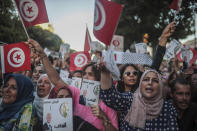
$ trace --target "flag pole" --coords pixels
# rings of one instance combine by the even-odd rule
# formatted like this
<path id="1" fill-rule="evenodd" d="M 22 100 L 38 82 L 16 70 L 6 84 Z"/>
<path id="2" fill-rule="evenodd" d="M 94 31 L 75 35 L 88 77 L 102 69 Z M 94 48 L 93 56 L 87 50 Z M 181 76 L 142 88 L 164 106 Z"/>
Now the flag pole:
<path id="1" fill-rule="evenodd" d="M 15 0 L 14 1 L 14 6 L 17 8 L 20 20 L 21 21 L 26 35 L 29 40 L 30 38 L 24 24 L 21 16 L 18 8 L 16 4 Z"/>
<path id="2" fill-rule="evenodd" d="M 195 47 L 196 49 L 196 14 L 194 12 L 194 37 Z"/>

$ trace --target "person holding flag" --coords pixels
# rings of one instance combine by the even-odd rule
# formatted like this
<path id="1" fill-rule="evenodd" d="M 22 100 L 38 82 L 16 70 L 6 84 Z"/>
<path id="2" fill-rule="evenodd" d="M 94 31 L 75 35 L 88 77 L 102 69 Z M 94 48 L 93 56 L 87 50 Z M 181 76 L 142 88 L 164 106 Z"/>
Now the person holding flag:
<path id="1" fill-rule="evenodd" d="M 52 66 L 42 48 L 37 42 L 33 40 L 29 40 L 28 42 L 29 46 L 34 48 L 40 54 L 42 62 L 45 68 L 47 74 L 50 80 L 55 86 L 60 87 L 64 87 L 68 88 L 71 91 L 73 100 L 74 110 L 74 115 L 80 118 L 80 121 L 82 121 L 82 126 L 84 122 L 85 125 L 87 126 L 83 126 L 83 127 L 80 131 L 92 129 L 93 130 L 109 131 L 114 131 L 118 130 L 118 126 L 117 115 L 115 111 L 108 107 L 101 101 L 100 101 L 99 105 L 90 107 L 79 104 L 80 90 L 80 89 L 70 86 L 62 80 L 57 72 Z M 96 68 L 94 64 L 89 64 L 84 67 L 84 71 L 83 78 L 90 80 L 99 81 L 100 79 L 99 71 Z"/>

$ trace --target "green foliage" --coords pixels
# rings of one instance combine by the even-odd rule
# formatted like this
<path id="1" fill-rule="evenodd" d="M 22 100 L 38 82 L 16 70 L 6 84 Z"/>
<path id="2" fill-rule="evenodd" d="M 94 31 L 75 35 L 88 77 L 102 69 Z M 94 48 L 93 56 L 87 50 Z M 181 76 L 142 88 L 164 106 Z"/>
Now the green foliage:
<path id="1" fill-rule="evenodd" d="M 11 0 L 0 0 L 0 41 L 7 43 L 14 43 L 23 41 L 27 41 L 27 37 L 25 33 L 24 29 L 20 20 L 18 16 L 17 11 L 13 4 L 13 1 Z M 40 43 L 43 48 L 46 47 L 50 49 L 58 51 L 59 49 L 59 47 L 62 42 L 61 38 L 57 35 L 47 30 L 43 30 L 42 28 L 37 26 L 35 26 L 28 28 L 28 30 L 27 30 L 30 37 L 31 38 L 36 40 Z M 50 29 L 53 30 L 52 26 L 50 25 L 51 26 Z"/>
<path id="2" fill-rule="evenodd" d="M 24 34 L 25 34 L 23 29 L 22 31 L 22 25 L 18 18 L 16 14 L 15 9 L 11 0 L 0 0 L 0 41 L 2 41 L 6 43 L 10 43 L 17 42 L 25 40 Z"/>
<path id="3" fill-rule="evenodd" d="M 39 42 L 44 49 L 46 47 L 52 50 L 60 51 L 59 50 L 60 45 L 62 42 L 61 38 L 57 35 L 47 30 L 43 30 L 41 27 L 37 26 L 32 26 L 34 27 L 30 27 L 28 30 L 28 33 L 30 37 L 31 38 Z"/>
<path id="4" fill-rule="evenodd" d="M 172 0 L 114 0 L 114 1 L 123 5 L 123 9 L 122 14 L 120 18 L 119 24 L 116 31 L 116 34 L 123 35 L 125 38 L 125 49 L 128 49 L 132 43 L 137 42 L 142 42 L 142 38 L 145 33 L 149 33 L 149 44 L 151 44 L 154 48 L 158 43 L 158 39 L 166 25 L 170 23 L 174 19 L 174 15 L 173 11 L 169 9 L 170 3 L 171 5 Z M 194 17 L 191 6 L 194 5 L 194 2 L 187 0 L 183 0 L 183 2 L 179 14 L 177 15 L 179 19 L 179 23 L 176 28 L 176 32 L 174 33 L 172 37 L 177 39 L 181 39 L 185 38 L 193 33 L 194 33 Z M 196 8 L 196 4 L 195 2 L 195 6 Z"/>

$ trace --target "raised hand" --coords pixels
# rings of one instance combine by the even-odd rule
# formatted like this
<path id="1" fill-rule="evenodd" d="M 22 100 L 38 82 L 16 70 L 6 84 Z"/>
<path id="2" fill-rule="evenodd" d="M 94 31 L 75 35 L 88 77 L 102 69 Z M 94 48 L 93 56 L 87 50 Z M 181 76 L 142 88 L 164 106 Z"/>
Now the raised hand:
<path id="1" fill-rule="evenodd" d="M 172 22 L 168 25 L 166 26 L 162 33 L 160 38 L 159 43 L 161 46 L 166 46 L 167 40 L 173 33 L 174 32 L 176 27 L 175 28 L 176 25 L 174 24 L 176 24 L 174 20 L 173 22 Z"/>

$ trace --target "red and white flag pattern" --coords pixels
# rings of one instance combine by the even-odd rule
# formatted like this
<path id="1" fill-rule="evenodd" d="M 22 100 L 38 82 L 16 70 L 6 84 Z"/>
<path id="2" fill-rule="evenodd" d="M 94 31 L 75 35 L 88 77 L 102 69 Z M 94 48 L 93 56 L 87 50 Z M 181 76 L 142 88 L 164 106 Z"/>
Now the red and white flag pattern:
<path id="1" fill-rule="evenodd" d="M 197 51 L 195 49 L 191 48 L 189 48 L 188 53 L 188 57 L 186 54 L 186 56 L 184 54 L 183 53 L 181 50 L 177 53 L 177 56 L 178 60 L 182 62 L 184 59 L 183 57 L 185 56 L 186 57 L 186 59 L 187 60 L 188 59 L 190 65 L 192 65 L 195 61 L 197 58 Z"/>
<path id="2" fill-rule="evenodd" d="M 112 38 L 119 20 L 120 15 L 122 10 L 122 5 L 116 3 L 111 1 L 105 0 L 96 0 L 95 3 L 94 21 L 94 25 L 93 32 L 96 38 L 107 45 L 110 45 Z"/>
<path id="3" fill-rule="evenodd" d="M 1 59 L 2 71 L 3 73 L 14 72 L 29 70 L 31 69 L 31 55 L 30 50 L 28 46 L 28 45 L 23 42 L 19 43 L 5 45 L 0 47 L 1 49 Z"/>
<path id="4" fill-rule="evenodd" d="M 15 0 L 15 2 L 16 4 L 21 17 L 26 28 L 37 24 L 46 23 L 49 21 L 48 18 L 46 9 L 45 5 L 44 0 Z"/>
<path id="5" fill-rule="evenodd" d="M 111 46 L 113 46 L 115 51 L 124 51 L 124 37 L 119 35 L 114 35 L 111 42 Z"/>
<path id="6" fill-rule="evenodd" d="M 86 33 L 84 47 L 84 51 L 89 51 L 91 47 L 90 45 L 91 43 L 91 39 L 88 28 L 86 28 Z"/>
<path id="7" fill-rule="evenodd" d="M 70 70 L 71 72 L 77 70 L 82 70 L 83 67 L 87 64 L 88 64 L 91 59 L 90 58 L 90 54 L 87 52 L 76 52 L 71 54 L 70 55 Z"/>
<path id="8" fill-rule="evenodd" d="M 182 0 L 173 0 L 173 1 L 170 6 L 170 8 L 175 10 L 178 11 L 179 11 L 180 8 L 182 3 Z"/>

